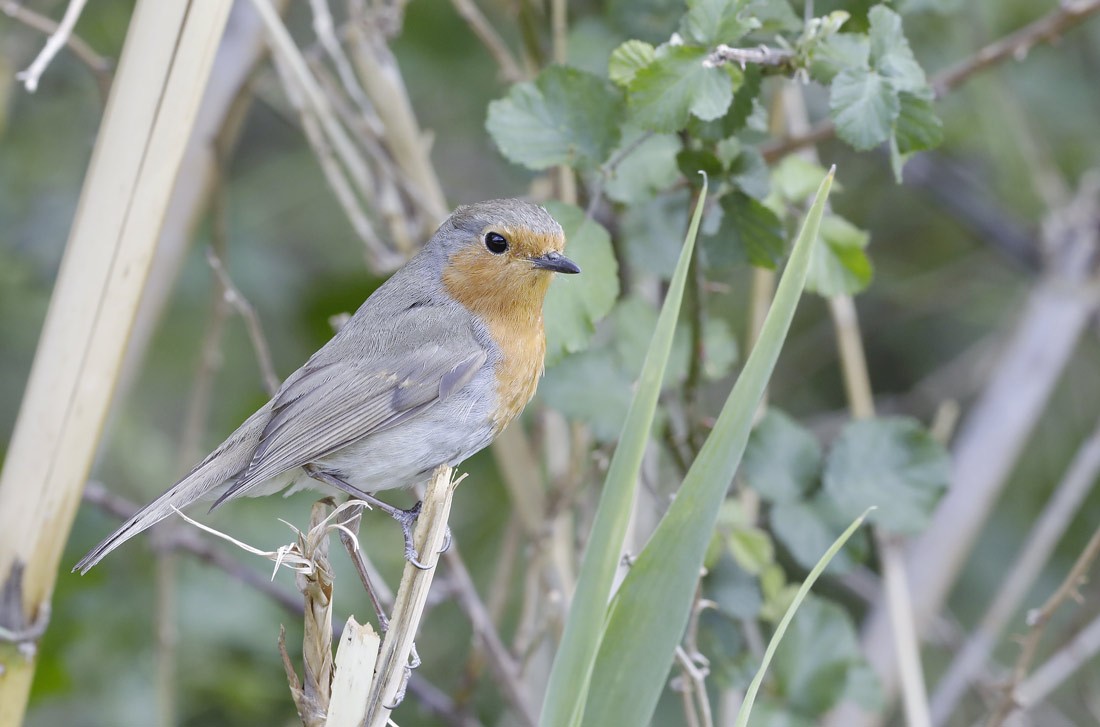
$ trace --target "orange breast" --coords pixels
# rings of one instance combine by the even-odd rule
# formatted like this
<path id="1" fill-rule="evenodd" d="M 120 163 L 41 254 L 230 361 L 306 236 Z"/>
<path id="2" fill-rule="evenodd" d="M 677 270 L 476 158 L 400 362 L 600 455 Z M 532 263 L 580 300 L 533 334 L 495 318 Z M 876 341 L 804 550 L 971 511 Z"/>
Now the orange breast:
<path id="1" fill-rule="evenodd" d="M 542 306 L 551 276 L 533 271 L 528 263 L 509 263 L 504 257 L 487 260 L 475 247 L 453 255 L 442 277 L 445 290 L 485 324 L 503 356 L 496 366 L 497 382 L 497 406 L 492 420 L 498 433 L 520 413 L 533 396 L 543 370 L 546 345 L 542 315 Z"/>

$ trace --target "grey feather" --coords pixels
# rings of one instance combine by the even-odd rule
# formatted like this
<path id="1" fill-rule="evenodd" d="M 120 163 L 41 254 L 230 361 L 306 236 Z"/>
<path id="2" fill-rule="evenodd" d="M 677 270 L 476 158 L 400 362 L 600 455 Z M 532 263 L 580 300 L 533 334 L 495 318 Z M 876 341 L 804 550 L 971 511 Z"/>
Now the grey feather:
<path id="1" fill-rule="evenodd" d="M 440 275 L 450 255 L 472 244 L 481 245 L 480 236 L 488 223 L 527 227 L 548 234 L 561 234 L 560 226 L 540 207 L 516 200 L 496 200 L 458 208 L 422 250 L 367 299 L 346 325 L 302 367 L 289 376 L 277 394 L 174 486 L 142 509 L 84 557 L 73 569 L 85 572 L 118 546 L 173 513 L 201 499 L 221 495 L 214 505 L 237 496 L 265 494 L 283 489 L 302 477 L 301 465 L 317 463 L 354 479 L 352 483 L 367 490 L 408 485 L 440 463 L 455 464 L 488 444 L 496 432 L 490 418 L 495 403 L 494 368 L 502 355 L 485 327 L 444 291 Z"/>

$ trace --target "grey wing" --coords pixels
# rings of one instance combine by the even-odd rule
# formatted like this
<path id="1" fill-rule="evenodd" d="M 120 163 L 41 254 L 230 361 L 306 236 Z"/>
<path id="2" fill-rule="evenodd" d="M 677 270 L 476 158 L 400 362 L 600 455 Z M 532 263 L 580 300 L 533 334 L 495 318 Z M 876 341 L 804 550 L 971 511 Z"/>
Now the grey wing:
<path id="1" fill-rule="evenodd" d="M 487 353 L 478 346 L 447 347 L 433 343 L 423 345 L 403 356 L 373 362 L 345 361 L 306 367 L 301 375 L 285 386 L 275 397 L 272 408 L 273 413 L 262 434 L 249 466 L 215 503 L 213 507 L 242 494 L 250 487 L 294 468 L 313 462 L 366 436 L 395 426 L 454 394 L 468 383 L 487 360 Z"/>

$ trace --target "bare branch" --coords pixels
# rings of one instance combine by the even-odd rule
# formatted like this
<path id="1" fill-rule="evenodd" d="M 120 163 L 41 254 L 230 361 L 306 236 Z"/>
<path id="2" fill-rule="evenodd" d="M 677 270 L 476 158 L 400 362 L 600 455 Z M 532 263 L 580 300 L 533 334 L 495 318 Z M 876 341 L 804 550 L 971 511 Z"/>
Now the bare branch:
<path id="1" fill-rule="evenodd" d="M 795 56 L 794 50 L 775 48 L 764 45 L 754 48 L 734 48 L 724 44 L 720 44 L 703 60 L 703 67 L 712 68 L 729 63 L 733 63 L 744 69 L 748 64 L 776 67 L 783 67 L 789 65 Z"/>
<path id="2" fill-rule="evenodd" d="M 110 59 L 97 53 L 89 44 L 78 36 L 70 32 L 65 39 L 65 45 L 91 72 L 95 78 L 104 99 L 110 87 L 113 63 Z M 51 35 L 59 33 L 59 25 L 51 19 L 25 7 L 15 0 L 4 0 L 0 8 L 8 16 L 32 29 Z"/>
<path id="3" fill-rule="evenodd" d="M 68 44 L 73 30 L 87 0 L 70 0 L 62 19 L 48 39 L 42 50 L 27 69 L 16 74 L 16 79 L 22 81 L 26 90 L 31 93 L 35 92 L 42 74 L 59 51 Z M 8 11 L 9 16 L 14 14 Z"/>
<path id="4" fill-rule="evenodd" d="M 524 75 L 509 48 L 484 15 L 473 0 L 451 0 L 452 5 L 485 47 L 496 62 L 505 81 L 512 83 L 523 80 Z"/>
<path id="5" fill-rule="evenodd" d="M 1014 666 L 1010 683 L 1006 686 L 1005 695 L 998 707 L 987 722 L 985 727 L 999 727 L 1017 707 L 1015 689 L 1021 683 L 1036 654 L 1047 624 L 1055 612 L 1068 600 L 1079 596 L 1078 589 L 1087 572 L 1100 553 L 1100 528 L 1093 535 L 1060 586 L 1039 609 L 1029 613 L 1027 619 L 1030 629 L 1023 641 L 1021 651 Z"/>

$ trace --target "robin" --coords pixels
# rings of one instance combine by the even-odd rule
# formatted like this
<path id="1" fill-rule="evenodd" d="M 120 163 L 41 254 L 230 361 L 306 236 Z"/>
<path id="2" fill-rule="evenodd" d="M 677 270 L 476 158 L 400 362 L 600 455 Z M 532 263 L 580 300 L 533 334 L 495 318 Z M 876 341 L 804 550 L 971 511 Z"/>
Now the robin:
<path id="1" fill-rule="evenodd" d="M 455 465 L 489 445 L 531 400 L 544 367 L 545 342 L 542 307 L 553 273 L 579 274 L 578 266 L 562 254 L 565 241 L 561 226 L 541 207 L 514 198 L 460 206 L 440 227 L 423 249 L 366 300 L 341 330 L 283 383 L 277 394 L 168 491 L 142 509 L 85 556 L 74 568 L 83 574 L 121 544 L 199 498 L 217 497 L 210 510 L 229 500 L 313 486 L 345 493 L 380 507 L 401 522 L 406 542 L 406 556 L 417 564 L 410 531 L 418 508 L 406 511 L 382 503 L 368 493 L 420 483 L 440 464 Z"/>

